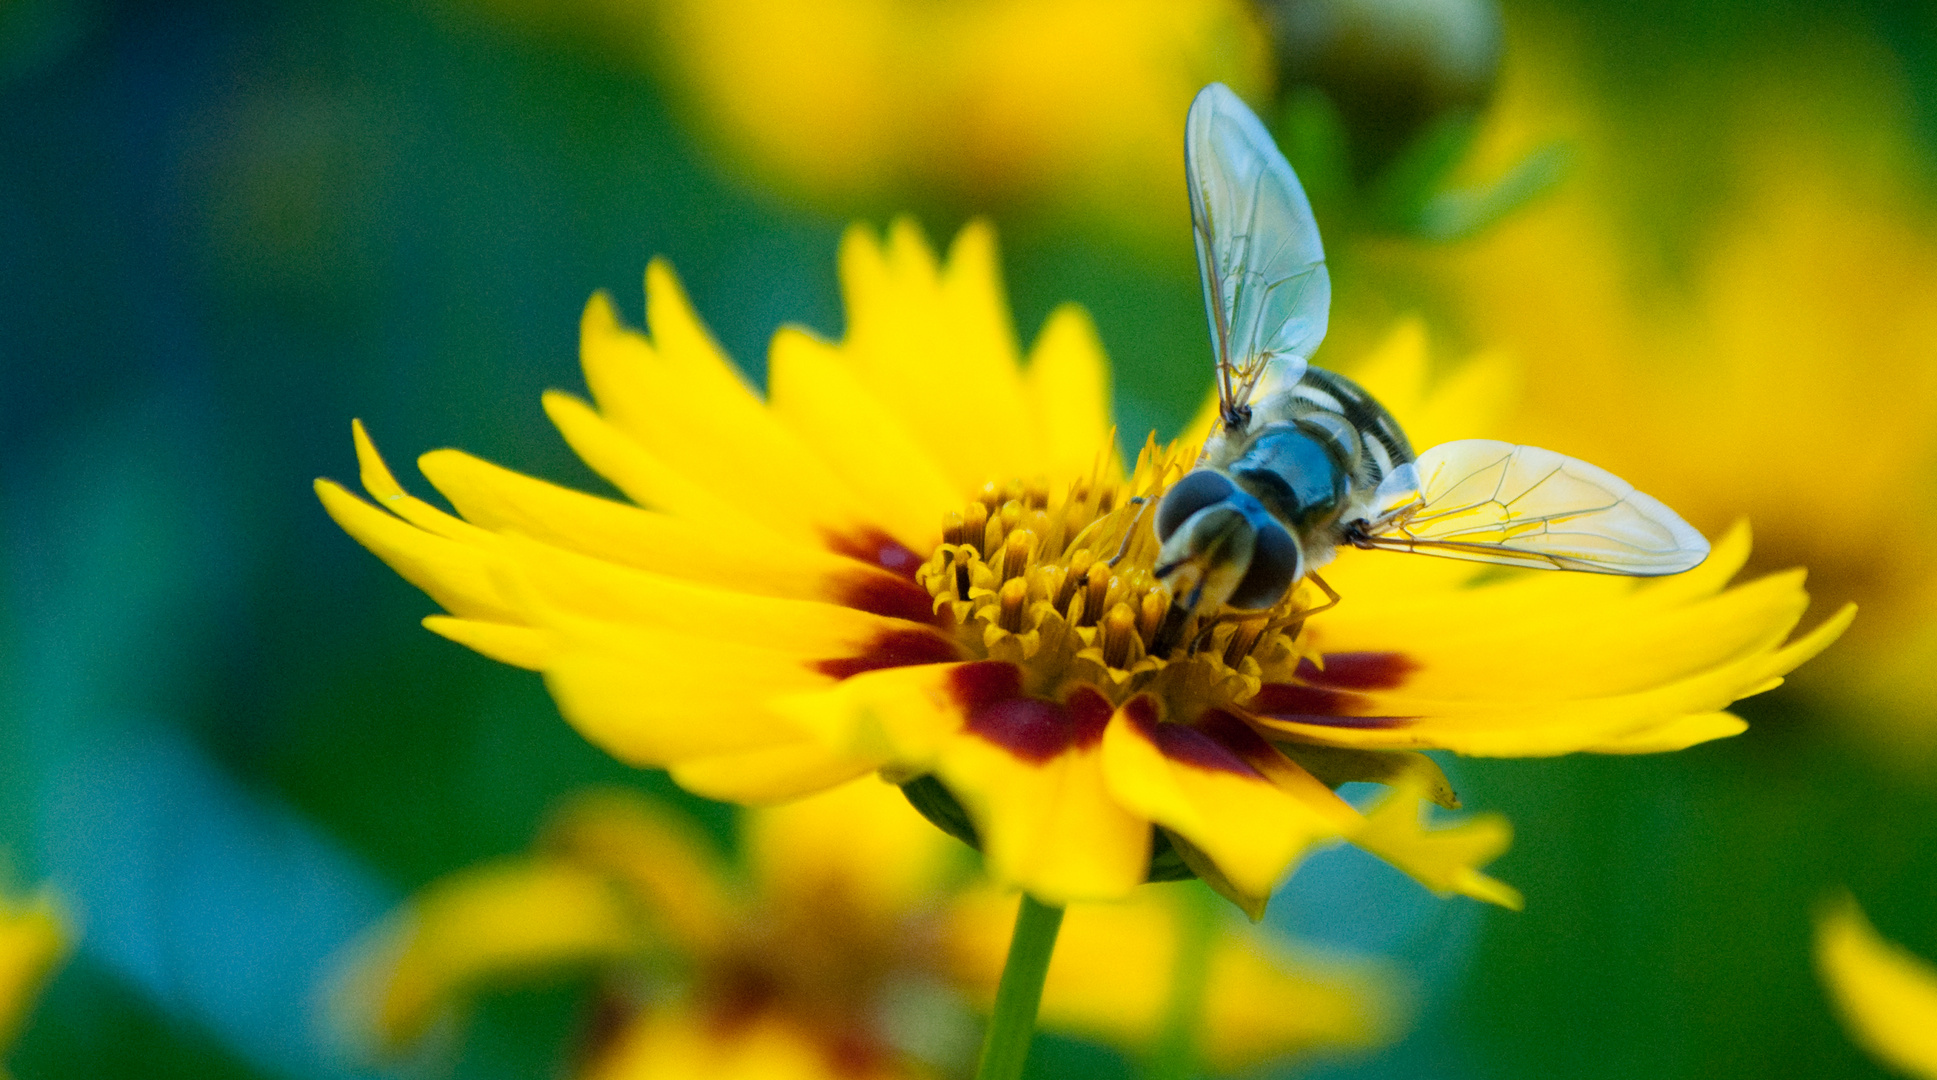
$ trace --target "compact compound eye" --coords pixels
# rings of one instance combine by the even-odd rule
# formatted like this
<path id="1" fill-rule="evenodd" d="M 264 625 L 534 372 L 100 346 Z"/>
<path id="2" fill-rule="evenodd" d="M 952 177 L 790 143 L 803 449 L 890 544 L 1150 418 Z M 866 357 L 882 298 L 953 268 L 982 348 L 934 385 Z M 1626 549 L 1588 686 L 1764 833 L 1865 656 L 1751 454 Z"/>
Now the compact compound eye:
<path id="1" fill-rule="evenodd" d="M 1302 574 L 1303 555 L 1299 546 L 1287 531 L 1273 522 L 1257 530 L 1252 558 L 1249 568 L 1227 602 L 1230 607 L 1253 610 L 1274 606 Z"/>
<path id="2" fill-rule="evenodd" d="M 1154 528 L 1159 541 L 1164 542 L 1186 521 L 1198 511 L 1227 499 L 1236 491 L 1235 485 L 1222 474 L 1206 469 L 1199 469 L 1188 474 L 1171 487 L 1162 498 L 1157 509 Z"/>

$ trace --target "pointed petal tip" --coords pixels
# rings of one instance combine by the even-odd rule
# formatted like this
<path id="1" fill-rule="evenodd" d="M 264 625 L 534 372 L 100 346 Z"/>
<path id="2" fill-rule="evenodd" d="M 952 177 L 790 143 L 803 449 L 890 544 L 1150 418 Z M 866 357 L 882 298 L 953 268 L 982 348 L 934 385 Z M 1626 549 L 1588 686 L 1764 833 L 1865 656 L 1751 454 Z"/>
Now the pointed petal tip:
<path id="1" fill-rule="evenodd" d="M 1807 633 L 1788 642 L 1777 654 L 1780 660 L 1777 670 L 1781 672 L 1791 671 L 1824 651 L 1844 634 L 1852 624 L 1857 612 L 1858 605 L 1852 601 L 1844 604 L 1835 612 Z"/>
<path id="2" fill-rule="evenodd" d="M 396 501 L 406 496 L 404 490 L 381 456 L 369 434 L 360 420 L 353 420 L 353 438 L 359 465 L 361 483 L 367 493 L 380 503 Z"/>
<path id="3" fill-rule="evenodd" d="M 594 412 L 590 404 L 577 395 L 564 390 L 548 389 L 541 396 L 541 406 L 554 424 L 563 424 L 569 419 L 575 420 Z"/>
<path id="4" fill-rule="evenodd" d="M 947 260 L 951 267 L 969 260 L 981 263 L 994 263 L 998 253 L 997 233 L 992 221 L 983 215 L 971 219 L 961 227 L 952 239 L 949 246 Z"/>
<path id="5" fill-rule="evenodd" d="M 589 336 L 594 332 L 607 333 L 620 328 L 621 324 L 615 304 L 609 292 L 602 288 L 593 292 L 587 299 L 581 318 L 581 334 Z"/>
<path id="6" fill-rule="evenodd" d="M 1523 912 L 1525 907 L 1525 897 L 1519 890 L 1512 886 L 1486 875 L 1478 875 L 1479 880 L 1468 884 L 1461 892 L 1470 897 L 1515 912 Z"/>
<path id="7" fill-rule="evenodd" d="M 837 260 L 844 267 L 849 259 L 878 248 L 878 232 L 872 223 L 859 220 L 850 222 L 843 230 L 838 246 Z"/>
<path id="8" fill-rule="evenodd" d="M 649 300 L 659 291 L 669 289 L 683 293 L 683 286 L 670 260 L 662 255 L 655 255 L 648 262 L 644 276 L 646 294 Z"/>

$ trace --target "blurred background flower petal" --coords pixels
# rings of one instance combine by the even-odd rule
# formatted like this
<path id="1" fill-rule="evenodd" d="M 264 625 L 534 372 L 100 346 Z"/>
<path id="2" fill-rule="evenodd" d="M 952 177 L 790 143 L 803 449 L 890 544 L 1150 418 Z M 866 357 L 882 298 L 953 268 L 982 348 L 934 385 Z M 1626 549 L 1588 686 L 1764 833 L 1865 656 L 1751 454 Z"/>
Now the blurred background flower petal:
<path id="1" fill-rule="evenodd" d="M 1893 1071 L 1921 1080 L 1937 1077 L 1937 966 L 1880 937 L 1852 896 L 1844 894 L 1823 905 L 1817 916 L 1816 961 L 1818 972 L 1852 1039 Z"/>

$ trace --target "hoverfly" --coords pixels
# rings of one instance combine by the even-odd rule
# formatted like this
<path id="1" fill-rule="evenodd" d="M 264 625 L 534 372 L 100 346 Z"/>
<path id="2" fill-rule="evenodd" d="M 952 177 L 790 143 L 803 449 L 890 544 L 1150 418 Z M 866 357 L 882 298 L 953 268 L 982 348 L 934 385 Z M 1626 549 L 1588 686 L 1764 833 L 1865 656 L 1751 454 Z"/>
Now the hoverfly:
<path id="1" fill-rule="evenodd" d="M 1307 364 L 1327 329 L 1330 283 L 1315 219 L 1295 173 L 1256 116 L 1225 85 L 1213 83 L 1197 94 L 1188 114 L 1185 152 L 1194 235 L 1216 363 L 1219 419 L 1194 468 L 1162 495 L 1153 524 L 1161 545 L 1155 573 L 1172 594 L 1174 626 L 1198 612 L 1270 609 L 1308 575 L 1337 603 L 1337 595 L 1314 574 L 1343 546 L 1414 552 L 1497 564 L 1640 576 L 1669 575 L 1696 567 L 1709 553 L 1706 540 L 1666 506 L 1601 468 L 1547 450 L 1489 440 L 1454 440 L 1415 455 L 1402 429 L 1381 405 L 1348 378 Z"/>

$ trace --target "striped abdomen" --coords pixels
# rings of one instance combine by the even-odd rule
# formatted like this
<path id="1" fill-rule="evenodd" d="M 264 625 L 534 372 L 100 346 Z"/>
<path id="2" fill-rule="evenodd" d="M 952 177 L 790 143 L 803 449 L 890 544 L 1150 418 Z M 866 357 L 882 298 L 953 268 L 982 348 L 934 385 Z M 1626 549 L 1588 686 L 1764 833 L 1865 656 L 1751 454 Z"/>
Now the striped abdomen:
<path id="1" fill-rule="evenodd" d="M 1390 414 L 1361 388 L 1341 375 L 1309 367 L 1299 382 L 1255 406 L 1253 420 L 1235 455 L 1222 467 L 1276 516 L 1307 538 L 1338 520 L 1356 499 L 1368 496 L 1392 469 L 1415 459 L 1409 441 Z"/>

